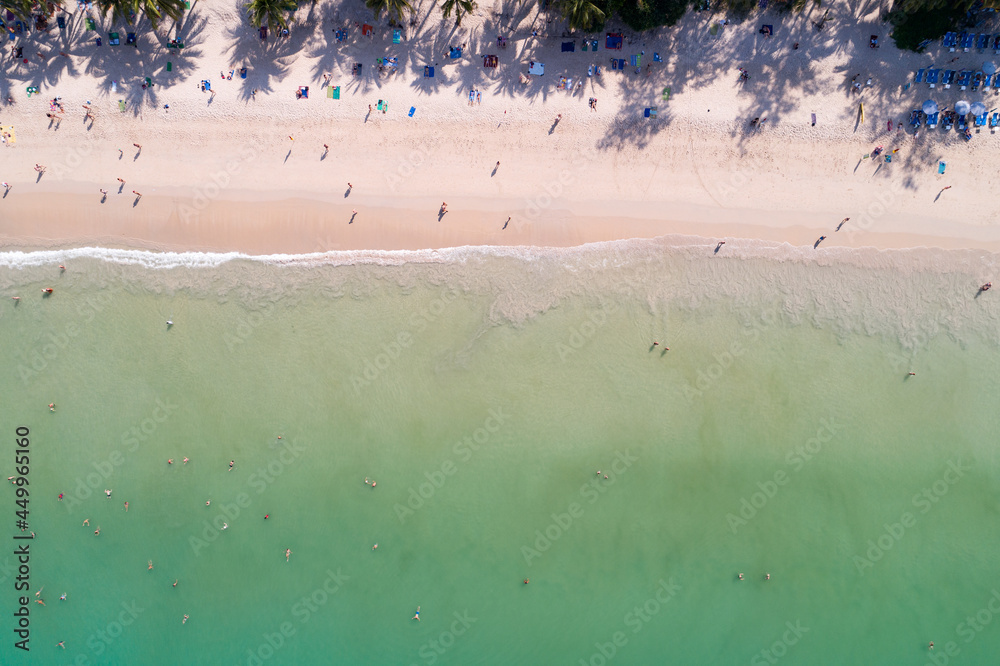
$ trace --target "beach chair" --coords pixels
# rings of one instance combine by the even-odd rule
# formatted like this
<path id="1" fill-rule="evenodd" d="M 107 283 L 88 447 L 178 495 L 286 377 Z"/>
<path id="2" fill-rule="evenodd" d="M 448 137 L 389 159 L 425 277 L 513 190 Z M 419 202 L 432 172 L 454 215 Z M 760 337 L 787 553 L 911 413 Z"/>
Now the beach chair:
<path id="1" fill-rule="evenodd" d="M 953 70 L 946 70 L 942 78 L 943 87 L 946 89 L 950 88 L 955 79 L 956 72 Z"/>
<path id="2" fill-rule="evenodd" d="M 984 93 L 989 89 L 993 80 L 993 75 L 984 75 L 982 86 Z"/>
<path id="3" fill-rule="evenodd" d="M 998 125 L 1000 125 L 1000 113 L 995 112 L 990 116 L 989 125 L 991 130 L 995 131 Z"/>
<path id="4" fill-rule="evenodd" d="M 423 76 L 427 78 L 433 78 L 434 76 L 434 67 L 429 66 L 425 66 L 424 69 Z"/>
<path id="5" fill-rule="evenodd" d="M 945 172 L 946 168 L 946 163 L 942 161 L 939 161 L 938 170 L 938 174 L 942 176 Z"/>
<path id="6" fill-rule="evenodd" d="M 964 52 L 967 52 L 973 47 L 975 38 L 973 34 L 967 32 L 963 32 L 960 36 L 959 41 L 962 48 Z"/>
<path id="7" fill-rule="evenodd" d="M 927 116 L 927 126 L 929 129 L 933 129 L 937 127 L 939 116 L 939 112 L 934 113 Z"/>
<path id="8" fill-rule="evenodd" d="M 955 32 L 948 32 L 944 35 L 943 42 L 944 47 L 949 49 L 949 52 L 954 52 L 957 42 L 957 36 Z"/>
<path id="9" fill-rule="evenodd" d="M 135 46 L 137 49 L 137 42 L 135 33 L 127 33 L 127 37 L 126 44 L 127 45 Z"/>
<path id="10" fill-rule="evenodd" d="M 943 122 L 944 130 L 949 131 L 952 129 L 953 125 L 952 115 L 950 113 L 946 113 Z"/>
<path id="11" fill-rule="evenodd" d="M 971 79 L 971 70 L 962 70 L 959 74 L 957 79 L 957 83 L 962 91 L 966 90 L 970 83 Z"/>
<path id="12" fill-rule="evenodd" d="M 416 108 L 412 106 L 411 107 L 408 113 L 408 117 L 413 117 L 416 110 Z"/>
<path id="13" fill-rule="evenodd" d="M 995 54 L 1000 54 L 1000 34 L 996 34 L 992 39 L 991 48 L 994 50 Z"/>
<path id="14" fill-rule="evenodd" d="M 986 34 L 979 34 L 976 40 L 976 47 L 979 52 L 982 52 L 988 47 L 989 43 L 990 36 Z"/>
<path id="15" fill-rule="evenodd" d="M 575 42 L 563 42 L 561 45 L 561 52 L 575 52 Z"/>
<path id="16" fill-rule="evenodd" d="M 401 40 L 401 31 L 397 29 L 393 31 L 393 44 L 400 44 Z"/>
<path id="17" fill-rule="evenodd" d="M 926 71 L 923 67 L 917 71 L 913 84 L 914 83 L 922 83 Z"/>
<path id="18" fill-rule="evenodd" d="M 988 112 L 984 112 L 974 118 L 974 123 L 976 127 L 982 127 L 986 125 L 987 121 Z"/>
<path id="19" fill-rule="evenodd" d="M 120 38 L 118 32 L 110 32 L 109 35 L 109 45 L 120 45 Z"/>
<path id="20" fill-rule="evenodd" d="M 983 72 L 975 72 L 972 78 L 971 87 L 972 91 L 978 90 L 983 80 Z"/>
<path id="21" fill-rule="evenodd" d="M 588 40 L 584 40 L 582 43 L 582 51 L 587 52 L 589 49 L 589 44 Z"/>
<path id="22" fill-rule="evenodd" d="M 927 71 L 925 80 L 931 89 L 935 88 L 939 78 L 940 69 L 931 69 Z"/>
<path id="23" fill-rule="evenodd" d="M 57 24 L 60 30 L 61 29 L 65 29 L 66 25 L 64 16 L 60 16 L 58 17 L 57 18 Z"/>
<path id="24" fill-rule="evenodd" d="M 993 82 L 993 86 L 995 91 L 1000 92 L 1000 73 L 999 73 L 995 76 L 994 77 Z"/>

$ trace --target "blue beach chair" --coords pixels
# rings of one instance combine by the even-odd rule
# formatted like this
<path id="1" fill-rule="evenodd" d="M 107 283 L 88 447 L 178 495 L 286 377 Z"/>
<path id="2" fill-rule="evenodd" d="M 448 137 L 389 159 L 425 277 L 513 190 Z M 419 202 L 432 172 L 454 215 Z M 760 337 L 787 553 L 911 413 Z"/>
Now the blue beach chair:
<path id="1" fill-rule="evenodd" d="M 985 50 L 988 46 L 990 37 L 988 34 L 979 34 L 976 40 L 976 48 L 981 52 Z"/>
<path id="2" fill-rule="evenodd" d="M 964 52 L 967 52 L 973 47 L 975 38 L 974 35 L 967 32 L 963 32 L 960 36 L 959 41 L 962 48 Z"/>
<path id="3" fill-rule="evenodd" d="M 917 71 L 915 76 L 914 83 L 922 83 L 924 75 L 926 70 L 922 68 Z"/>
<path id="4" fill-rule="evenodd" d="M 986 125 L 987 121 L 987 117 L 988 113 L 984 111 L 981 115 L 975 116 L 974 121 L 974 125 L 977 127 L 982 127 Z"/>
<path id="5" fill-rule="evenodd" d="M 934 113 L 927 116 L 927 125 L 928 129 L 933 129 L 937 126 L 939 118 L 939 112 Z"/>
<path id="6" fill-rule="evenodd" d="M 423 76 L 429 78 L 434 78 L 434 67 L 430 66 L 425 66 L 424 68 L 424 72 Z"/>
<path id="7" fill-rule="evenodd" d="M 997 74 L 999 75 L 994 76 L 993 86 L 996 91 L 1000 91 L 1000 73 Z"/>
<path id="8" fill-rule="evenodd" d="M 931 69 L 927 71 L 926 79 L 925 79 L 931 89 L 935 88 L 937 83 L 939 79 L 939 75 L 940 69 Z"/>
<path id="9" fill-rule="evenodd" d="M 955 32 L 948 32 L 944 35 L 943 42 L 944 47 L 948 48 L 950 52 L 954 52 L 957 42 L 957 36 Z"/>
<path id="10" fill-rule="evenodd" d="M 996 54 L 1000 54 L 1000 34 L 998 34 L 993 37 L 992 44 L 992 48 Z"/>
<path id="11" fill-rule="evenodd" d="M 962 91 L 966 90 L 971 80 L 971 70 L 962 70 L 959 74 L 957 79 L 957 83 Z"/>
<path id="12" fill-rule="evenodd" d="M 955 70 L 946 70 L 942 78 L 942 82 L 945 89 L 949 89 L 954 82 L 956 73 Z"/>
<path id="13" fill-rule="evenodd" d="M 994 130 L 1000 123 L 1000 113 L 994 112 L 990 117 L 989 124 L 990 128 Z"/>

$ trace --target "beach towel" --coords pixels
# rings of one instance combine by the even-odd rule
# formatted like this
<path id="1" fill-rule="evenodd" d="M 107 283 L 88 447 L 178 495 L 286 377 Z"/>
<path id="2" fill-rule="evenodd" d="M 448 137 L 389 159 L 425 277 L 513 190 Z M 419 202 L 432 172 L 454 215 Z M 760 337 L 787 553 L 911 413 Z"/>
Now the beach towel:
<path id="1" fill-rule="evenodd" d="M 172 62 L 168 61 L 167 64 L 166 70 L 167 72 L 171 72 L 172 70 Z"/>
<path id="2" fill-rule="evenodd" d="M 118 105 L 119 103 L 119 108 L 121 112 L 125 112 L 126 108 L 126 104 L 123 100 L 119 100 Z"/>
<path id="3" fill-rule="evenodd" d="M 399 30 L 394 30 L 393 33 L 393 44 L 400 44 L 401 40 L 401 31 Z"/>
<path id="4" fill-rule="evenodd" d="M 946 167 L 946 163 L 942 161 L 940 161 L 938 167 L 938 174 L 944 175 Z"/>
<path id="5" fill-rule="evenodd" d="M 529 65 L 529 74 L 531 74 L 539 76 L 544 75 L 544 64 L 537 62 L 531 62 Z"/>
<path id="6" fill-rule="evenodd" d="M 298 86 L 297 97 L 300 98 L 308 98 L 309 88 L 308 86 Z"/>
<path id="7" fill-rule="evenodd" d="M 575 42 L 563 42 L 561 48 L 561 52 L 575 52 Z"/>
<path id="8" fill-rule="evenodd" d="M 340 99 L 340 86 L 328 86 L 327 94 L 328 98 L 338 100 Z"/>
<path id="9" fill-rule="evenodd" d="M 461 57 L 462 53 L 462 49 L 455 47 L 450 47 L 449 54 L 449 58 L 455 59 Z"/>
<path id="10" fill-rule="evenodd" d="M 408 116 L 412 118 L 416 110 L 416 108 L 411 106 L 410 111 L 409 109 Z"/>
<path id="11" fill-rule="evenodd" d="M 631 66 L 636 66 L 634 67 L 640 66 L 641 55 L 633 55 L 631 57 L 630 55 L 630 60 Z"/>
<path id="12" fill-rule="evenodd" d="M 365 23 L 362 27 L 363 36 L 372 36 L 373 32 L 373 26 Z"/>
<path id="13" fill-rule="evenodd" d="M 111 32 L 109 35 L 109 45 L 120 45 L 119 34 L 115 32 Z"/>
<path id="14" fill-rule="evenodd" d="M 424 68 L 424 72 L 423 76 L 429 78 L 433 78 L 434 76 L 434 67 L 426 66 Z"/>
<path id="15" fill-rule="evenodd" d="M 211 85 L 209 80 L 203 80 L 202 82 L 203 86 L 206 91 L 210 91 L 211 89 Z"/>
<path id="16" fill-rule="evenodd" d="M 59 16 L 58 18 L 57 16 L 57 24 L 60 29 L 64 29 L 66 25 L 65 23 L 65 19 L 63 16 Z"/>
<path id="17" fill-rule="evenodd" d="M 668 101 L 671 93 L 671 88 L 669 87 L 665 87 L 662 92 L 662 101 Z"/>
<path id="18" fill-rule="evenodd" d="M 586 52 L 587 51 L 588 51 L 589 46 L 589 42 L 585 39 L 582 43 L 582 51 Z"/>
<path id="19" fill-rule="evenodd" d="M 127 39 L 126 44 L 136 46 L 137 49 L 136 37 L 135 33 L 127 33 Z"/>
<path id="20" fill-rule="evenodd" d="M 248 71 L 246 67 L 242 67 L 240 70 L 240 75 L 241 79 L 246 79 Z"/>
<path id="21" fill-rule="evenodd" d="M 86 21 L 87 31 L 92 31 L 96 30 L 96 24 L 93 18 L 87 18 Z"/>
<path id="22" fill-rule="evenodd" d="M 623 40 L 623 35 L 620 33 L 606 33 L 606 48 L 609 49 L 619 50 L 622 48 Z"/>

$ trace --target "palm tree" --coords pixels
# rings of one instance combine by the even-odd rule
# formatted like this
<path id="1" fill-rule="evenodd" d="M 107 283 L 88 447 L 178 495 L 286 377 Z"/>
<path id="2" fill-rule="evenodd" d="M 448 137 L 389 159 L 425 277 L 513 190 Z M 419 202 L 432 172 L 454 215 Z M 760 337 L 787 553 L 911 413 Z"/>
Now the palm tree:
<path id="1" fill-rule="evenodd" d="M 605 18 L 605 13 L 600 9 L 590 0 L 558 0 L 558 8 L 562 11 L 563 15 L 567 20 L 570 28 L 574 30 L 579 29 L 586 31 L 604 22 Z"/>
<path id="2" fill-rule="evenodd" d="M 472 0 L 444 0 L 441 6 L 444 18 L 448 18 L 453 10 L 455 11 L 456 21 L 456 25 L 460 25 L 462 19 L 464 15 L 472 13 L 477 7 L 477 3 Z"/>
<path id="3" fill-rule="evenodd" d="M 34 0 L 0 0 L 0 10 L 9 11 L 19 20 L 27 22 L 31 21 Z"/>
<path id="4" fill-rule="evenodd" d="M 113 17 L 118 18 L 130 19 L 131 15 L 144 15 L 149 19 L 154 30 L 156 30 L 160 22 L 164 17 L 176 22 L 182 19 L 185 8 L 185 0 L 97 0 L 97 7 L 104 13 L 112 12 Z"/>
<path id="5" fill-rule="evenodd" d="M 248 0 L 244 5 L 252 25 L 258 28 L 266 26 L 276 32 L 288 28 L 290 15 L 296 10 L 298 5 L 296 0 Z"/>
<path id="6" fill-rule="evenodd" d="M 390 20 L 400 23 L 403 22 L 404 13 L 413 11 L 413 8 L 409 0 L 365 0 L 366 6 L 373 11 L 376 20 L 378 20 L 382 12 L 385 11 Z"/>

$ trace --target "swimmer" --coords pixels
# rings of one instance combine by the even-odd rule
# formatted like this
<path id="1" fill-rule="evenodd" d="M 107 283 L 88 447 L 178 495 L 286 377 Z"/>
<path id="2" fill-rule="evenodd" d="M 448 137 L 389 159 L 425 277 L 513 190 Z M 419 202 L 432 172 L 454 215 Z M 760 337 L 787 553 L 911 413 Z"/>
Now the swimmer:
<path id="1" fill-rule="evenodd" d="M 85 526 L 89 526 L 89 519 L 85 519 L 82 525 Z"/>
<path id="2" fill-rule="evenodd" d="M 12 299 L 13 300 L 15 301 L 15 306 L 17 303 L 20 299 L 21 298 L 17 296 L 13 296 Z"/>
<path id="3" fill-rule="evenodd" d="M 173 459 L 169 459 L 167 460 L 168 464 L 173 464 Z"/>
<path id="4" fill-rule="evenodd" d="M 59 268 L 61 272 L 65 272 L 66 270 L 65 266 L 63 265 L 59 265 Z"/>
<path id="5" fill-rule="evenodd" d="M 37 603 L 44 606 L 46 605 L 44 602 L 44 600 L 39 599 L 35 601 Z"/>
<path id="6" fill-rule="evenodd" d="M 222 530 L 224 530 L 228 529 L 228 523 L 224 522 L 222 528 Z"/>
<path id="7" fill-rule="evenodd" d="M 599 476 L 601 475 L 601 470 L 597 470 L 597 471 L 596 475 Z"/>
<path id="8" fill-rule="evenodd" d="M 44 589 L 44 586 L 38 590 L 35 594 L 36 598 L 39 597 Z"/>
<path id="9" fill-rule="evenodd" d="M 64 641 L 60 641 L 57 645 L 58 646 L 65 650 L 65 648 Z"/>
<path id="10" fill-rule="evenodd" d="M 372 479 L 371 487 L 374 489 L 376 485 L 376 482 L 373 480 Z"/>
<path id="11" fill-rule="evenodd" d="M 51 288 L 43 288 L 42 290 L 44 294 L 48 295 L 53 293 L 54 290 Z"/>
<path id="12" fill-rule="evenodd" d="M 523 582 L 525 585 L 529 584 L 530 580 L 527 578 L 525 578 Z"/>
<path id="13" fill-rule="evenodd" d="M 60 600 L 64 601 L 67 599 L 67 595 L 68 594 L 64 593 L 60 596 Z"/>
<path id="14" fill-rule="evenodd" d="M 172 585 L 172 587 L 176 587 L 177 585 L 178 580 L 176 578 Z"/>
<path id="15" fill-rule="evenodd" d="M 128 510 L 129 502 L 128 504 L 127 500 L 125 503 L 124 501 L 124 506 L 126 513 Z"/>
<path id="16" fill-rule="evenodd" d="M 419 614 L 420 616 L 420 607 L 419 605 L 415 613 L 415 614 L 412 619 L 419 621 L 420 619 Z"/>
<path id="17" fill-rule="evenodd" d="M 604 478 L 606 480 L 608 479 L 608 475 L 604 475 L 603 479 Z"/>
<path id="18" fill-rule="evenodd" d="M 767 573 L 765 575 L 765 580 L 770 580 L 770 575 L 771 574 Z"/>
<path id="19" fill-rule="evenodd" d="M 744 575 L 743 573 L 739 573 L 738 575 L 738 579 L 742 581 L 743 579 L 744 581 Z"/>
<path id="20" fill-rule="evenodd" d="M 102 529 L 98 526 L 96 530 L 94 532 L 95 536 L 99 536 L 100 534 L 100 529 Z"/>
<path id="21" fill-rule="evenodd" d="M 229 471 L 230 471 L 234 468 L 235 462 L 234 460 L 231 460 L 229 464 Z"/>
<path id="22" fill-rule="evenodd" d="M 186 622 L 189 618 L 189 615 L 185 614 L 183 617 L 182 624 L 186 624 Z"/>
<path id="23" fill-rule="evenodd" d="M 64 497 L 64 494 L 62 493 L 60 493 L 58 497 L 59 500 L 62 501 Z M 14 477 L 9 477 L 12 478 Z"/>
<path id="24" fill-rule="evenodd" d="M 210 506 L 211 502 L 209 499 L 207 502 L 206 500 L 206 506 Z"/>
<path id="25" fill-rule="evenodd" d="M 166 324 L 168 328 L 173 326 L 173 321 L 168 319 L 167 321 L 166 319 Z"/>
<path id="26" fill-rule="evenodd" d="M 916 374 L 915 372 L 911 371 L 909 373 L 908 371 L 908 376 L 915 376 Z"/>
<path id="27" fill-rule="evenodd" d="M 153 564 L 151 560 L 148 561 L 148 566 L 147 570 L 152 570 L 153 568 Z"/>
<path id="28" fill-rule="evenodd" d="M 49 403 L 49 405 L 48 405 L 51 412 L 54 412 L 55 410 L 55 404 L 53 403 Z"/>
<path id="29" fill-rule="evenodd" d="M 110 498 L 113 490 L 107 489 L 105 491 L 107 497 Z"/>
<path id="30" fill-rule="evenodd" d="M 269 518 L 269 514 L 265 514 L 264 518 L 265 520 Z"/>
<path id="31" fill-rule="evenodd" d="M 932 640 L 929 644 L 929 649 L 933 649 L 934 647 L 934 643 Z"/>
<path id="32" fill-rule="evenodd" d="M 375 543 L 372 548 L 372 550 L 376 550 L 378 547 L 378 543 Z"/>
<path id="33" fill-rule="evenodd" d="M 285 556 L 286 554 L 286 562 L 290 561 L 289 560 L 290 554 L 292 554 L 292 552 L 290 549 L 286 549 Z"/>
<path id="34" fill-rule="evenodd" d="M 182 462 L 185 464 L 188 462 L 189 462 L 189 458 L 185 457 Z"/>

